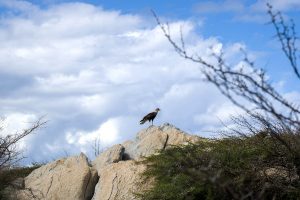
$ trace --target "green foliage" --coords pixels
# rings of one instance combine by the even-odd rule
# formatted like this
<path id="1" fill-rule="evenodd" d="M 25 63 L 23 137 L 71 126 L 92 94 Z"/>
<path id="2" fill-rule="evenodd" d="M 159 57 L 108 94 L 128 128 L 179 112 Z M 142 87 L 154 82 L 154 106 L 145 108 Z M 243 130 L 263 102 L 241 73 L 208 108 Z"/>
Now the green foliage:
<path id="1" fill-rule="evenodd" d="M 148 157 L 142 163 L 147 165 L 147 169 L 143 175 L 145 179 L 154 178 L 155 182 L 154 186 L 150 189 L 136 195 L 145 200 L 161 200 L 218 199 L 300 199 L 300 184 L 299 177 L 296 172 L 293 157 L 281 143 L 269 136 L 263 137 L 259 135 L 245 138 L 237 137 L 232 137 L 220 140 L 202 141 L 196 144 L 191 144 L 184 146 L 174 146 L 163 151 L 159 154 Z M 295 140 L 288 134 L 285 139 L 291 142 Z"/>

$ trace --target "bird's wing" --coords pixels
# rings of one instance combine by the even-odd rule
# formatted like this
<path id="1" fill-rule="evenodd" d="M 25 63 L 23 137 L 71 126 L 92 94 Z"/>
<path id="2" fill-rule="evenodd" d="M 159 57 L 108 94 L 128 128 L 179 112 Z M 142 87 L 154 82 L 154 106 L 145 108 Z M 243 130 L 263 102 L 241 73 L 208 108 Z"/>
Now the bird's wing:
<path id="1" fill-rule="evenodd" d="M 142 120 L 142 121 L 150 119 L 154 117 L 155 117 L 156 113 L 157 112 L 152 112 L 150 113 L 145 116 L 144 117 Z"/>

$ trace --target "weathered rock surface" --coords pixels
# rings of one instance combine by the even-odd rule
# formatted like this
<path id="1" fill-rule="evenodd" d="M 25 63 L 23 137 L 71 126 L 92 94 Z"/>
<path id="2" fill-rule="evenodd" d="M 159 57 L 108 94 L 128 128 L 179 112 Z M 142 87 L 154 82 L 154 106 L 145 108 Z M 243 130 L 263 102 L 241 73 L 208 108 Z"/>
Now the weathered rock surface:
<path id="1" fill-rule="evenodd" d="M 265 178 L 276 180 L 287 181 L 294 181 L 299 179 L 299 177 L 297 174 L 296 170 L 290 170 L 282 166 L 274 166 L 272 167 L 267 168 L 263 171 L 261 171 L 261 175 Z"/>
<path id="2" fill-rule="evenodd" d="M 94 168 L 99 170 L 101 168 L 109 164 L 118 162 L 118 161 L 122 160 L 122 159 L 124 152 L 125 148 L 120 144 L 118 144 L 113 146 L 104 152 L 99 155 L 93 162 L 93 166 Z"/>
<path id="3" fill-rule="evenodd" d="M 127 158 L 137 160 L 145 156 L 151 155 L 155 153 L 159 150 L 165 149 L 171 145 L 179 145 L 186 144 L 190 142 L 192 143 L 200 140 L 200 137 L 194 135 L 190 135 L 173 126 L 169 124 L 165 124 L 161 126 L 151 126 L 148 128 L 143 130 L 138 133 L 136 139 L 132 142 L 128 142 L 123 145 L 125 148 L 125 157 L 129 157 Z"/>
<path id="4" fill-rule="evenodd" d="M 93 200 L 130 200 L 135 199 L 134 192 L 142 190 L 151 186 L 151 181 L 142 183 L 142 180 L 139 175 L 145 170 L 145 166 L 141 164 L 137 165 L 134 160 L 139 160 L 146 156 L 152 155 L 158 151 L 166 148 L 172 145 L 179 145 L 199 141 L 201 137 L 189 135 L 169 124 L 165 124 L 162 126 L 152 126 L 139 132 L 135 140 L 133 141 L 127 141 L 120 145 L 116 145 L 108 149 L 96 158 L 93 165 L 98 172 L 99 180 L 98 184 L 96 186 L 95 192 Z"/>
<path id="5" fill-rule="evenodd" d="M 99 173 L 100 178 L 98 183 L 96 186 L 95 194 L 92 200 L 132 200 L 136 199 L 134 193 L 140 192 L 144 189 L 150 186 L 150 181 L 145 182 L 141 179 L 140 174 L 145 170 L 145 166 L 140 164 L 136 164 L 135 161 L 129 160 L 131 161 L 122 161 L 109 165 L 102 169 Z"/>
<path id="6" fill-rule="evenodd" d="M 134 141 L 127 141 L 122 144 L 115 145 L 105 151 L 96 158 L 92 163 L 92 167 L 90 167 L 86 157 L 83 153 L 77 156 L 61 159 L 43 166 L 33 171 L 29 176 L 25 178 L 25 189 L 14 192 L 14 199 L 19 199 L 23 200 L 34 199 L 59 200 L 85 200 L 89 199 L 98 200 L 132 200 L 136 198 L 134 193 L 142 191 L 147 188 L 151 187 L 151 181 L 143 182 L 140 175 L 146 168 L 144 165 L 135 163 L 147 156 L 151 155 L 172 145 L 179 145 L 193 143 L 200 140 L 200 137 L 187 134 L 175 127 L 169 124 L 165 124 L 161 126 L 151 126 L 140 131 Z"/>
<path id="7" fill-rule="evenodd" d="M 90 167 L 87 160 L 87 158 L 83 153 L 78 156 L 70 157 L 65 159 L 61 159 L 50 163 L 39 168 L 33 171 L 30 175 L 25 178 L 25 188 L 22 190 L 15 193 L 15 199 L 34 199 L 57 200 L 85 200 L 90 199 L 93 195 L 95 186 L 98 180 L 97 172 Z"/>

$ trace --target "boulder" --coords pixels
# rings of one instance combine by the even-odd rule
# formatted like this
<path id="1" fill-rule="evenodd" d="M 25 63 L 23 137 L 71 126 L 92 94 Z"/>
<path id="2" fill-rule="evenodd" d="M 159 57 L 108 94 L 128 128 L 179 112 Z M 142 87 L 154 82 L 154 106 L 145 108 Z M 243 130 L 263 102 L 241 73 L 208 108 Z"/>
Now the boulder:
<path id="1" fill-rule="evenodd" d="M 165 124 L 161 126 L 152 126 L 139 132 L 135 140 L 133 141 L 127 141 L 121 144 L 116 145 L 108 149 L 98 156 L 93 163 L 93 167 L 98 171 L 99 180 L 96 186 L 95 193 L 92 200 L 132 200 L 137 198 L 134 194 L 150 187 L 152 181 L 148 180 L 147 182 L 143 181 L 140 175 L 146 168 L 143 164 L 136 164 L 136 160 L 141 160 L 143 157 L 151 155 L 158 151 L 169 147 L 172 145 L 182 145 L 187 144 L 190 142 L 195 142 L 200 140 L 201 138 L 197 136 L 192 136 L 169 124 Z"/>
<path id="2" fill-rule="evenodd" d="M 118 161 L 122 160 L 123 154 L 125 149 L 121 144 L 117 144 L 108 149 L 102 153 L 94 160 L 92 164 L 94 168 L 100 170 L 100 168 L 101 168 L 109 164 L 118 162 Z"/>
<path id="3" fill-rule="evenodd" d="M 115 145 L 103 152 L 92 162 L 92 167 L 90 167 L 87 158 L 83 153 L 77 156 L 62 159 L 52 162 L 37 169 L 24 179 L 24 184 L 23 186 L 21 178 L 17 185 L 24 187 L 21 191 L 20 189 L 10 193 L 14 195 L 12 199 L 28 200 L 33 199 L 60 200 L 84 200 L 88 199 L 99 200 L 132 200 L 136 199 L 135 193 L 140 192 L 147 188 L 151 187 L 152 180 L 143 180 L 140 174 L 147 168 L 142 164 L 138 164 L 135 162 L 173 145 L 183 145 L 199 141 L 201 137 L 190 135 L 169 124 L 165 124 L 161 126 L 151 126 L 145 129 L 141 130 L 133 141 L 127 141 L 122 144 Z"/>
<path id="4" fill-rule="evenodd" d="M 15 193 L 15 199 L 20 199 L 25 200 L 34 199 L 57 200 L 85 200 L 90 199 L 93 195 L 95 186 L 98 180 L 97 172 L 89 166 L 86 156 L 82 152 L 79 156 L 75 156 L 63 159 L 60 159 L 45 165 L 33 171 L 30 175 L 25 178 L 25 188 Z"/>
<path id="5" fill-rule="evenodd" d="M 113 163 L 102 168 L 99 172 L 99 181 L 96 186 L 95 193 L 92 200 L 132 200 L 137 199 L 134 194 L 142 191 L 147 188 L 151 186 L 151 181 L 143 181 L 140 175 L 146 168 L 143 164 L 136 164 L 135 161 L 130 160 L 128 161 L 121 161 L 117 163 Z"/>
<path id="6" fill-rule="evenodd" d="M 151 126 L 146 129 L 144 129 L 138 133 L 136 139 L 132 142 L 126 142 L 125 146 L 125 150 L 124 155 L 129 159 L 139 160 L 143 157 L 151 155 L 155 153 L 160 150 L 167 148 L 172 145 L 181 145 L 188 144 L 189 142 L 193 143 L 200 140 L 201 138 L 197 136 L 188 134 L 184 132 L 170 124 L 167 123 L 161 126 Z"/>

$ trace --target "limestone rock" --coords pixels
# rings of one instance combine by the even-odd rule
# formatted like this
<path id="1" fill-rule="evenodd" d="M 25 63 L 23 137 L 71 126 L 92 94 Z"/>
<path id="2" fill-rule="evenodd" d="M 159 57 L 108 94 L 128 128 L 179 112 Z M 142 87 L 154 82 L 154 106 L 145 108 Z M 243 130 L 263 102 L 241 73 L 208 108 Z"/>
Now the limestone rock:
<path id="1" fill-rule="evenodd" d="M 92 200 L 131 200 L 135 199 L 134 193 L 137 192 L 143 191 L 143 189 L 151 187 L 151 181 L 145 182 L 144 183 L 140 175 L 146 168 L 143 164 L 135 164 L 135 160 L 140 160 L 145 156 L 149 156 L 162 149 L 167 148 L 171 145 L 177 145 L 186 144 L 189 142 L 195 142 L 201 139 L 199 137 L 190 135 L 169 124 L 165 124 L 162 126 L 152 126 L 139 132 L 135 140 L 133 141 L 127 141 L 120 145 L 116 145 L 110 148 L 97 157 L 93 164 L 93 166 L 98 170 L 99 180 L 96 186 L 95 193 Z"/>
<path id="2" fill-rule="evenodd" d="M 127 141 L 122 144 L 115 145 L 105 151 L 95 159 L 90 167 L 85 155 L 76 156 L 58 160 L 43 166 L 33 171 L 29 176 L 25 178 L 25 188 L 22 190 L 18 190 L 13 193 L 14 197 L 12 199 L 28 200 L 33 199 L 58 200 L 84 200 L 93 198 L 93 200 L 132 200 L 136 199 L 134 193 L 139 192 L 151 187 L 152 180 L 143 181 L 140 175 L 146 168 L 143 164 L 137 164 L 136 161 L 144 158 L 143 157 L 151 155 L 172 145 L 182 145 L 199 141 L 201 138 L 197 136 L 192 136 L 169 124 L 165 124 L 161 126 L 152 126 L 139 132 L 134 141 Z"/>
<path id="3" fill-rule="evenodd" d="M 43 166 L 33 171 L 30 175 L 25 178 L 25 189 L 17 192 L 17 199 L 34 199 L 57 200 L 83 200 L 90 199 L 93 195 L 94 189 L 98 179 L 97 172 L 90 168 L 86 157 L 82 152 L 79 156 L 75 156 L 64 159 L 60 159 Z"/>
<path id="4" fill-rule="evenodd" d="M 99 173 L 99 181 L 96 186 L 95 193 L 92 200 L 133 200 L 137 198 L 133 194 L 141 191 L 146 188 L 150 187 L 150 181 L 144 183 L 140 175 L 145 169 L 145 166 L 141 164 L 136 164 L 135 161 L 129 160 L 131 161 L 121 161 L 117 163 L 113 163 L 102 168 L 102 169 Z"/>
<path id="5" fill-rule="evenodd" d="M 160 129 L 163 133 L 168 134 L 169 137 L 168 138 L 167 147 L 171 145 L 185 145 L 189 143 L 194 143 L 200 140 L 201 139 L 200 137 L 195 135 L 191 135 L 182 131 L 174 126 L 167 123 L 162 126 L 160 126 Z"/>
<path id="6" fill-rule="evenodd" d="M 171 125 L 167 123 L 161 126 L 151 126 L 148 128 L 143 130 L 138 133 L 136 139 L 131 143 L 127 142 L 125 149 L 125 155 L 131 159 L 137 160 L 145 156 L 148 156 L 153 154 L 159 150 L 165 149 L 171 145 L 179 145 L 186 144 L 190 142 L 193 143 L 200 140 L 200 137 L 194 135 L 190 135 Z"/>
<path id="7" fill-rule="evenodd" d="M 108 149 L 99 155 L 93 162 L 93 167 L 98 170 L 106 165 L 113 163 L 115 163 L 121 160 L 122 160 L 123 154 L 125 149 L 122 145 L 118 144 L 117 144 Z"/>
<path id="8" fill-rule="evenodd" d="M 290 170 L 282 166 L 274 166 L 272 167 L 266 168 L 265 170 L 260 172 L 261 175 L 269 179 L 277 180 L 277 181 L 281 179 L 283 181 L 294 181 L 299 179 L 299 175 L 298 177 L 296 170 Z"/>

